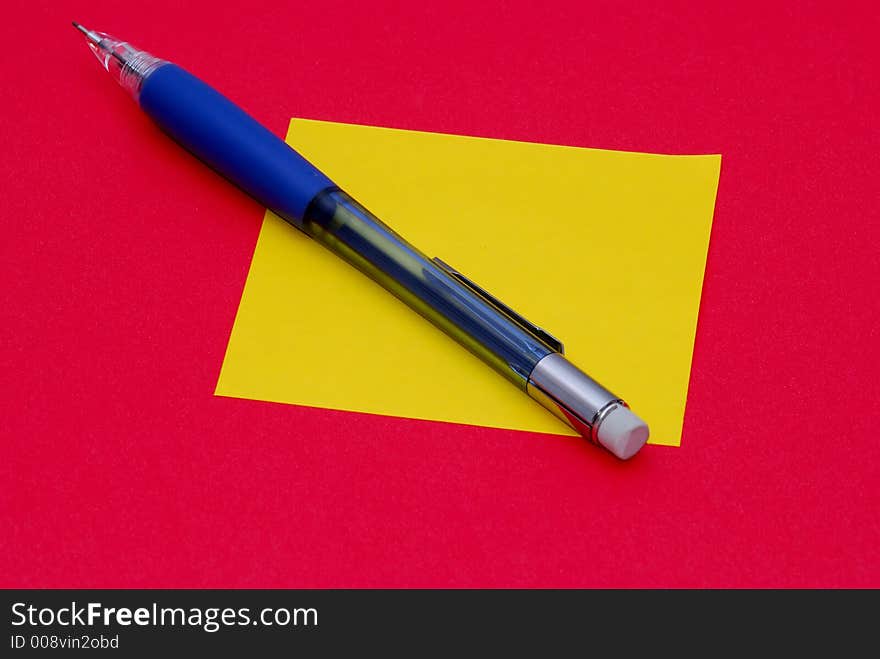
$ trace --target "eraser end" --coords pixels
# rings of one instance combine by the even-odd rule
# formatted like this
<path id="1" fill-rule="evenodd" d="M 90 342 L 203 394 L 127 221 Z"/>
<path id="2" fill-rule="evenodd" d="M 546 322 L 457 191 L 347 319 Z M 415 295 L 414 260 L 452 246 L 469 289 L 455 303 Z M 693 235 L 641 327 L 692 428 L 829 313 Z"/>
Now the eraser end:
<path id="1" fill-rule="evenodd" d="M 597 433 L 599 443 L 620 459 L 627 460 L 637 453 L 647 441 L 649 436 L 649 429 L 646 423 L 624 405 L 618 405 L 607 414 L 600 422 Z"/>

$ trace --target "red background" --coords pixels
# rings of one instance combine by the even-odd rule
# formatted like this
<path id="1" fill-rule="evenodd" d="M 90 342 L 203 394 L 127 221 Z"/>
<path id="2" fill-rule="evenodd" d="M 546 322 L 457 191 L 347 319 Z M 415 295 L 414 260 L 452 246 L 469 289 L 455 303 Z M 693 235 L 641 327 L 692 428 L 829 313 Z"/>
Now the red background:
<path id="1" fill-rule="evenodd" d="M 663 586 L 880 586 L 878 563 L 878 302 L 876 10 L 850 3 L 766 3 L 717 9 L 690 2 L 587 3 L 542 7 L 540 3 L 440 3 L 434 8 L 378 3 L 113 2 L 4 2 L 2 121 L 2 272 L 0 342 L 2 413 L 0 585 L 23 587 Z M 281 136 L 291 116 L 572 145 L 667 153 L 723 153 L 723 165 L 700 315 L 682 448 L 650 447 L 624 464 L 578 440 L 219 398 L 212 395 L 264 210 L 167 140 L 99 68 L 69 20 L 118 35 L 186 67 L 227 93 Z"/>

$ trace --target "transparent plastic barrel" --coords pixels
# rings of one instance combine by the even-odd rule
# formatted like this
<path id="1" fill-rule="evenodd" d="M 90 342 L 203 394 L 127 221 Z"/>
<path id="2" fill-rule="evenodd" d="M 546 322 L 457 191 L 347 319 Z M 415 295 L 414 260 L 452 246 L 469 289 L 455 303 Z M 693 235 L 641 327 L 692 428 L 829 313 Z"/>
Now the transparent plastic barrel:
<path id="1" fill-rule="evenodd" d="M 336 188 L 320 193 L 306 211 L 302 228 L 310 236 L 373 279 L 523 390 L 527 389 L 528 377 L 535 365 L 553 350 L 499 308 L 453 277 L 436 262 L 416 249 L 347 194 Z"/>

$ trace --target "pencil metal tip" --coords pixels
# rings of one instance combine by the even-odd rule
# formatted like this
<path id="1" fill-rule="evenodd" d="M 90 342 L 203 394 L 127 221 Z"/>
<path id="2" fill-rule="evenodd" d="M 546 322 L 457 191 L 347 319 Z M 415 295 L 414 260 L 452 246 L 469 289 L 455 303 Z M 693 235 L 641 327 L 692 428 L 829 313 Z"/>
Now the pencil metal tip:
<path id="1" fill-rule="evenodd" d="M 92 31 L 80 24 L 75 21 L 72 21 L 72 25 L 86 37 L 91 44 L 98 45 L 102 38 L 101 34 Z"/>

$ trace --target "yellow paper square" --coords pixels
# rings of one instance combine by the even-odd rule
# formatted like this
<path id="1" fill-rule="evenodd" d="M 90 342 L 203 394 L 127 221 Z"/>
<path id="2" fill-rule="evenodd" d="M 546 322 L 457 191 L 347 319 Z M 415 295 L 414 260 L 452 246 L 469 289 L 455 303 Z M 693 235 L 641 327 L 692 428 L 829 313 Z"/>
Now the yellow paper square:
<path id="1" fill-rule="evenodd" d="M 286 140 L 374 213 L 428 255 L 439 257 L 564 342 L 568 357 L 632 406 L 650 424 L 652 444 L 679 445 L 702 285 L 721 156 L 669 156 L 546 145 L 295 119 Z M 270 213 L 266 214 L 216 389 L 217 395 L 557 434 L 576 433 L 371 280 Z"/>

